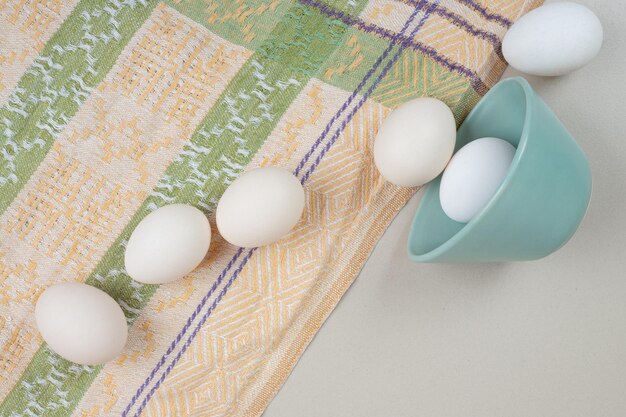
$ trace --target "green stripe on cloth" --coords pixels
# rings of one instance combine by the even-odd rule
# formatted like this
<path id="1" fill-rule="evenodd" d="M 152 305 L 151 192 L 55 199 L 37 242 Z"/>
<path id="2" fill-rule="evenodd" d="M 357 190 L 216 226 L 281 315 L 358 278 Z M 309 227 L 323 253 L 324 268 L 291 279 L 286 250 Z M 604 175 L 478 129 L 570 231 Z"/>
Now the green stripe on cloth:
<path id="1" fill-rule="evenodd" d="M 4 212 L 48 152 L 55 139 L 97 85 L 102 81 L 133 34 L 147 18 L 156 2 L 134 1 L 113 1 L 83 0 L 75 8 L 59 29 L 48 42 L 40 55 L 21 79 L 4 107 L 0 109 L 0 213 Z"/>
<path id="2" fill-rule="evenodd" d="M 284 15 L 291 3 L 287 1 L 244 0 L 240 2 L 211 2 L 207 7 L 207 2 L 203 0 L 180 1 L 165 0 L 165 3 L 191 19 L 206 27 L 219 36 L 234 43 L 256 51 L 261 47 L 267 36 Z M 354 90 L 367 71 L 389 45 L 388 41 L 353 27 L 348 27 L 340 45 L 319 69 L 315 77 L 329 84 L 350 92 Z M 355 2 L 351 0 L 334 3 L 330 5 L 346 11 L 357 17 L 366 6 L 367 1 Z"/>
<path id="3" fill-rule="evenodd" d="M 291 5 L 288 1 L 245 0 L 241 1 L 214 1 L 209 4 L 204 0 L 179 1 L 173 0 L 166 0 L 165 3 L 187 17 L 208 28 L 214 33 L 227 40 L 255 51 L 266 40 L 268 35 L 281 20 Z"/>
<path id="4" fill-rule="evenodd" d="M 238 176 L 273 129 L 281 116 L 299 93 L 340 43 L 347 29 L 346 25 L 296 3 L 285 15 L 266 40 L 240 70 L 208 113 L 180 155 L 169 167 L 152 194 L 143 204 L 89 277 L 86 282 L 102 289 L 114 297 L 124 309 L 129 323 L 133 323 L 156 290 L 158 286 L 140 284 L 130 279 L 124 272 L 123 265 L 124 244 L 139 221 L 155 208 L 170 203 L 181 202 L 200 206 L 207 212 L 212 211 L 227 185 Z M 47 410 L 47 416 L 65 416 L 74 409 L 102 367 L 78 366 L 59 358 L 44 345 L 37 352 L 26 370 L 0 407 L 0 416 L 22 415 L 41 407 Z"/>
<path id="5" fill-rule="evenodd" d="M 354 91 L 362 80 L 365 78 L 366 74 L 389 45 L 389 42 L 374 35 L 350 26 L 340 47 L 334 52 L 332 56 L 320 70 L 316 77 L 326 83 L 350 92 Z"/>

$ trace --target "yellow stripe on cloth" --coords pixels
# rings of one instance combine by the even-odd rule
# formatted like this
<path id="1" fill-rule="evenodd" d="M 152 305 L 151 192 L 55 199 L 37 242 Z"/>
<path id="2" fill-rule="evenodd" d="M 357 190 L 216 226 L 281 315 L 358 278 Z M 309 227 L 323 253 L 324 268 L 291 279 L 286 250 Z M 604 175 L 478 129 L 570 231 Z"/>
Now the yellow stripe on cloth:
<path id="1" fill-rule="evenodd" d="M 248 50 L 224 41 L 189 19 L 166 7 L 158 7 L 126 47 L 111 71 L 70 122 L 18 196 L 0 217 L 0 230 L 5 236 L 0 245 L 0 317 L 12 317 L 0 324 L 0 399 L 12 388 L 12 384 L 1 383 L 22 372 L 41 343 L 34 321 L 34 302 L 44 288 L 59 282 L 84 280 L 114 241 L 153 188 L 169 164 L 180 152 L 208 109 L 251 54 Z M 198 55 L 202 65 L 191 67 L 183 63 Z M 203 94 L 188 94 L 201 87 Z M 162 36 L 164 31 L 169 31 L 169 37 Z"/>
<path id="2" fill-rule="evenodd" d="M 258 392 L 250 393 L 257 385 L 270 386 L 273 376 L 268 371 L 275 366 L 277 359 L 287 360 L 278 349 L 288 341 L 295 330 L 294 324 L 303 319 L 303 309 L 316 294 L 320 285 L 330 285 L 329 274 L 333 274 L 337 263 L 349 262 L 345 249 L 359 240 L 350 241 L 353 231 L 369 227 L 370 216 L 378 212 L 380 206 L 370 204 L 378 201 L 383 182 L 374 167 L 371 155 L 371 140 L 388 110 L 374 101 L 366 101 L 351 124 L 334 145 L 305 186 L 307 200 L 304 217 L 293 231 L 278 243 L 258 249 L 229 290 L 227 295 L 202 328 L 188 350 L 149 403 L 143 415 L 154 416 L 166 416 L 168 410 L 176 409 L 184 416 L 207 416 L 216 415 L 239 416 L 260 414 L 270 397 L 263 399 Z M 302 150 L 306 150 L 316 136 L 303 138 Z M 394 204 L 403 205 L 405 199 L 394 199 Z M 408 189 L 403 191 L 408 199 L 414 190 Z M 272 383 L 281 385 L 283 381 L 282 375 Z M 308 331 L 312 337 L 318 327 L 311 327 Z M 259 380 L 259 375 L 267 375 L 268 379 Z M 346 97 L 324 94 L 337 99 Z M 324 86 L 323 90 L 335 90 L 331 87 Z M 328 304 L 327 313 L 335 304 Z M 306 108 L 301 114 L 307 114 Z"/>
<path id="3" fill-rule="evenodd" d="M 194 271 L 181 282 L 161 286 L 144 309 L 133 328 L 146 329 L 130 339 L 124 355 L 120 361 L 106 364 L 91 386 L 74 412 L 74 416 L 88 416 L 97 411 L 120 415 L 137 388 L 142 384 L 200 301 L 210 289 L 237 249 L 223 241 L 215 228 L 209 257 Z M 245 170 L 270 164 L 293 170 L 320 134 L 336 110 L 350 94 L 313 78 L 305 87 L 281 119 Z M 206 367 L 217 369 L 227 365 L 229 361 L 224 355 L 235 355 L 236 346 L 229 353 L 218 354 L 212 349 L 230 349 L 217 339 L 206 347 L 201 343 L 193 347 L 198 363 L 196 380 L 202 386 L 214 380 L 214 376 L 206 374 Z M 260 291 L 268 295 L 268 286 L 278 285 L 273 290 L 283 288 L 278 279 L 291 280 L 286 284 L 305 290 L 315 277 L 309 274 L 304 277 L 287 274 L 295 270 L 291 269 L 280 274 L 265 270 L 263 276 L 256 281 L 247 281 L 242 291 L 253 296 Z M 229 300 L 234 300 L 235 309 L 229 313 L 245 321 L 251 304 L 246 297 L 236 297 L 234 286 L 229 293 Z M 222 407 L 232 401 L 236 391 L 231 391 L 222 398 Z M 300 267 L 307 268 L 308 262 L 319 262 L 315 257 L 308 259 L 300 258 Z M 184 389 L 194 393 L 195 381 L 189 380 Z M 112 387 L 130 386 L 134 389 L 115 389 L 115 403 L 112 402 Z M 272 331 L 273 337 L 279 337 L 277 331 L 289 323 L 283 323 Z M 382 119 L 382 106 L 377 106 L 376 119 Z M 273 268 L 281 261 L 277 257 L 268 268 Z M 236 320 L 234 326 L 246 326 Z M 308 213 L 316 213 L 308 208 Z M 212 217 L 211 224 L 216 225 Z"/>
<path id="4" fill-rule="evenodd" d="M 260 416 L 289 375 L 300 357 L 317 332 L 356 277 L 382 234 L 392 219 L 413 194 L 414 189 L 396 187 L 386 182 L 378 181 L 369 208 L 355 219 L 353 225 L 346 230 L 341 254 L 327 265 L 316 278 L 316 283 L 297 306 L 298 312 L 277 343 L 264 359 L 263 366 L 259 367 L 246 389 L 241 392 L 237 401 L 233 403 L 231 408 L 214 415 L 227 416 Z M 169 393 L 165 392 L 155 401 L 151 402 L 149 411 L 142 416 L 167 416 L 167 413 L 158 412 L 173 405 L 169 398 L 165 397 Z M 171 391 L 170 398 L 184 397 L 184 393 Z M 189 415 L 200 416 L 205 414 L 198 413 Z"/>
<path id="5" fill-rule="evenodd" d="M 259 416 L 282 384 L 302 352 L 356 276 L 388 223 L 415 190 L 397 188 L 380 179 L 370 153 L 376 132 L 389 110 L 412 98 L 430 95 L 446 102 L 459 122 L 505 67 L 498 53 L 499 40 L 512 20 L 541 2 L 536 0 L 372 0 L 359 2 L 358 10 L 341 2 L 310 0 L 275 2 L 261 8 L 252 0 L 234 6 L 214 0 L 209 6 L 199 0 L 157 6 L 147 20 L 147 11 L 128 29 L 123 42 L 141 25 L 122 52 L 122 43 L 105 61 L 107 70 L 121 51 L 113 68 L 88 86 L 89 98 L 71 101 L 79 109 L 54 132 L 58 139 L 41 164 L 22 177 L 20 186 L 34 173 L 0 219 L 0 286 L 0 399 L 14 386 L 4 410 L 22 413 L 45 407 L 76 416 L 133 415 L 168 416 Z M 241 252 L 221 239 L 216 229 L 208 258 L 185 279 L 158 287 L 143 287 L 123 275 L 123 244 L 148 194 L 160 204 L 193 194 L 195 203 L 207 208 L 217 202 L 218 192 L 241 172 L 261 166 L 278 166 L 297 171 L 306 188 L 306 211 L 296 228 L 280 242 L 251 252 Z M 125 290 L 149 289 L 151 298 L 137 308 L 120 301 L 134 320 L 126 348 L 115 362 L 105 364 L 98 373 L 65 374 L 57 381 L 56 357 L 43 349 L 23 372 L 41 342 L 33 320 L 34 303 L 44 287 L 57 282 L 85 280 L 95 285 L 105 282 L 111 293 L 123 286 Z M 214 34 L 256 44 L 254 53 Z M 82 15 L 73 13 L 70 27 L 80 34 Z M 73 68 L 80 68 L 80 55 L 69 61 Z M 229 12 L 218 20 L 222 3 Z M 41 88 L 45 88 L 45 70 L 41 75 Z M 111 24 L 100 18 L 99 26 Z"/>
<path id="6" fill-rule="evenodd" d="M 533 8 L 534 8 L 543 3 L 543 0 L 473 0 L 474 2 L 482 6 L 487 12 L 496 13 L 507 18 L 513 22 Z"/>
<path id="7" fill-rule="evenodd" d="M 34 0 L 30 1 L 20 0 L 5 0 L 0 2 L 0 52 L 0 106 L 2 106 L 24 73 L 43 49 L 46 43 L 68 15 L 79 0 Z"/>

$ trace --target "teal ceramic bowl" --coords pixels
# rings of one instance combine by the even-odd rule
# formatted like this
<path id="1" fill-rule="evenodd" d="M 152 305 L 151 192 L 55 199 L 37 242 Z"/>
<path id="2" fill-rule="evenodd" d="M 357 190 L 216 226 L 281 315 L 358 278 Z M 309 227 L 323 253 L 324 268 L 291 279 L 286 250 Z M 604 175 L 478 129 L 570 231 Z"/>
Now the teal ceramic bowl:
<path id="1" fill-rule="evenodd" d="M 582 150 L 554 114 L 522 77 L 504 79 L 494 86 L 474 108 L 458 130 L 455 151 L 472 140 L 484 137 L 496 137 L 509 141 L 517 150 L 506 178 L 486 207 L 467 224 L 453 221 L 444 214 L 439 201 L 440 176 L 430 183 L 422 198 L 414 218 L 408 241 L 408 251 L 410 259 L 417 262 L 493 262 L 531 260 L 545 257 L 563 246 L 573 235 L 583 218 L 589 203 L 591 194 L 591 175 L 588 162 Z"/>

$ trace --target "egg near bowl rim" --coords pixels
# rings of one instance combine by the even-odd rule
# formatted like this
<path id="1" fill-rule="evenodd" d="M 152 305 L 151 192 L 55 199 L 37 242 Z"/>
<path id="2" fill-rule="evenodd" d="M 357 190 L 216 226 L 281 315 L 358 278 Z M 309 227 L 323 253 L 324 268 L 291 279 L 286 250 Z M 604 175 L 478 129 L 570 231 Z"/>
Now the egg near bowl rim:
<path id="1" fill-rule="evenodd" d="M 372 149 L 374 163 L 381 176 L 387 181 L 397 186 L 406 187 L 414 187 L 421 186 L 433 180 L 444 170 L 452 155 L 455 147 L 457 126 L 453 112 L 445 102 L 434 97 L 422 96 L 407 101 L 394 108 L 385 118 L 376 132 Z"/>

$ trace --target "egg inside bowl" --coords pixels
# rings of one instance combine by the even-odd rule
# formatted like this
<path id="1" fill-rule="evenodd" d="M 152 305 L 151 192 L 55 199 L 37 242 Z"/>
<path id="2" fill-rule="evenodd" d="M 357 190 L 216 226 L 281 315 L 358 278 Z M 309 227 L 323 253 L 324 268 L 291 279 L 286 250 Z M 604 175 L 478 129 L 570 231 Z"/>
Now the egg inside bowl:
<path id="1" fill-rule="evenodd" d="M 588 163 L 583 151 L 563 125 L 523 78 L 517 77 L 500 81 L 483 98 L 469 114 L 457 132 L 455 151 L 471 141 L 483 137 L 496 137 L 507 141 L 517 149 L 505 179 L 486 206 L 467 223 L 460 223 L 451 219 L 443 212 L 439 199 L 440 176 L 430 183 L 421 200 L 413 221 L 408 241 L 409 258 L 417 262 L 491 262 L 538 259 L 555 251 L 567 242 L 575 232 L 583 218 L 591 198 L 591 175 Z"/>

